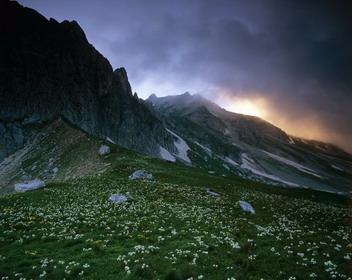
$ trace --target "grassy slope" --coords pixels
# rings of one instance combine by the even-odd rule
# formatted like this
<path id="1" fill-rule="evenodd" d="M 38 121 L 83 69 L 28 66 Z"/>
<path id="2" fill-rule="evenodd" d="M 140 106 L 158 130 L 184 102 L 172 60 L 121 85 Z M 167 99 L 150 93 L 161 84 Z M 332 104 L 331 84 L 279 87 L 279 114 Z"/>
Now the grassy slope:
<path id="1" fill-rule="evenodd" d="M 11 279 L 64 279 L 227 279 L 233 277 L 237 279 L 332 279 L 346 279 L 351 272 L 348 268 L 352 254 L 350 218 L 351 214 L 347 199 L 330 194 L 308 190 L 272 187 L 238 178 L 212 175 L 197 169 L 148 157 L 114 146 L 110 155 L 102 160 L 113 165 L 103 174 L 48 185 L 43 189 L 21 194 L 12 194 L 0 199 L 0 276 L 7 276 Z M 112 193 L 128 193 L 136 197 L 135 201 L 122 204 L 113 204 L 106 200 Z M 156 176 L 154 180 L 129 180 L 127 176 L 141 167 L 150 171 Z M 237 204 L 238 199 L 250 202 L 256 210 L 255 215 L 243 212 Z M 207 187 L 223 193 L 221 197 L 210 196 L 205 191 Z"/>
<path id="2" fill-rule="evenodd" d="M 27 143 L 25 147 L 7 158 L 4 162 L 0 164 L 0 178 L 6 178 L 6 180 L 0 180 L 0 196 L 10 193 L 14 191 L 13 184 L 24 180 L 20 179 L 25 173 L 33 179 L 37 178 L 47 181 L 62 181 L 69 178 L 76 177 L 82 177 L 107 169 L 97 152 L 101 144 L 102 140 L 91 137 L 86 133 L 69 124 L 65 121 L 60 119 L 37 129 L 37 137 Z M 53 172 L 53 168 L 58 168 L 58 172 Z"/>

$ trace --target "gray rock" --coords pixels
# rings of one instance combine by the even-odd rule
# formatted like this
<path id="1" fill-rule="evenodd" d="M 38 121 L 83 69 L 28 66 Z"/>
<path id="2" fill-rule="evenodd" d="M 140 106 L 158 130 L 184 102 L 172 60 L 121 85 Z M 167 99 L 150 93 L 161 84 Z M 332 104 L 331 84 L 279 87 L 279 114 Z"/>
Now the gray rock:
<path id="1" fill-rule="evenodd" d="M 26 174 L 22 175 L 21 179 L 25 181 L 29 180 L 30 178 L 30 176 Z"/>
<path id="2" fill-rule="evenodd" d="M 115 203 L 121 203 L 126 202 L 131 200 L 135 200 L 134 199 L 132 196 L 128 195 L 114 194 L 115 195 L 111 195 L 108 200 Z"/>
<path id="3" fill-rule="evenodd" d="M 99 150 L 99 154 L 102 156 L 106 155 L 110 153 L 110 148 L 108 146 L 104 145 L 100 147 Z"/>
<path id="4" fill-rule="evenodd" d="M 51 170 L 55 173 L 56 173 L 60 170 L 56 167 Z"/>
<path id="5" fill-rule="evenodd" d="M 239 204 L 243 211 L 253 213 L 251 214 L 255 214 L 255 211 L 251 204 L 247 203 L 249 202 L 241 201 L 242 200 L 238 201 Z"/>
<path id="6" fill-rule="evenodd" d="M 31 181 L 23 183 L 18 183 L 14 185 L 15 190 L 18 192 L 24 192 L 37 189 L 45 186 L 45 182 L 41 180 L 37 179 Z"/>
<path id="7" fill-rule="evenodd" d="M 133 174 L 128 177 L 131 179 L 153 179 L 153 177 L 152 173 L 149 172 L 145 170 L 138 170 L 133 173 Z"/>
<path id="8" fill-rule="evenodd" d="M 210 189 L 206 189 L 206 191 L 209 195 L 210 194 L 214 196 L 217 196 L 218 197 L 223 195 L 215 191 Z"/>

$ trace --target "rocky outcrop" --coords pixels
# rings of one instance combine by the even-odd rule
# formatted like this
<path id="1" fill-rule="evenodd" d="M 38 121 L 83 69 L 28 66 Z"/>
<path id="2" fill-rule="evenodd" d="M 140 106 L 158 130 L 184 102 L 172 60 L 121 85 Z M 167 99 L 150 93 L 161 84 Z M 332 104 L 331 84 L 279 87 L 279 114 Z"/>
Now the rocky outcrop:
<path id="1" fill-rule="evenodd" d="M 15 191 L 20 192 L 24 192 L 32 190 L 36 190 L 37 189 L 45 186 L 45 182 L 41 180 L 37 179 L 33 180 L 28 182 L 20 183 L 15 184 L 14 189 L 15 187 Z"/>
<path id="2" fill-rule="evenodd" d="M 114 194 L 109 197 L 108 201 L 116 203 L 122 203 L 135 200 L 134 197 L 133 197 L 129 195 Z"/>
<path id="3" fill-rule="evenodd" d="M 109 154 L 110 152 L 110 148 L 108 146 L 104 145 L 100 147 L 99 150 L 99 155 L 104 156 Z"/>
<path id="4" fill-rule="evenodd" d="M 153 179 L 153 174 L 145 170 L 138 170 L 133 173 L 133 174 L 128 177 L 131 179 Z"/>
<path id="5" fill-rule="evenodd" d="M 75 21 L 64 21 L 60 23 L 53 19 L 48 20 L 34 10 L 22 6 L 15 1 L 1 0 L 0 5 L 0 101 L 0 160 L 22 146 L 28 139 L 26 132 L 29 126 L 52 121 L 61 116 L 85 131 L 104 138 L 108 137 L 116 143 L 143 153 L 159 156 L 159 144 L 173 150 L 172 139 L 161 123 L 138 98 L 133 97 L 131 89 L 125 69 L 121 68 L 114 71 L 107 59 L 102 56 L 88 41 L 83 31 Z"/>

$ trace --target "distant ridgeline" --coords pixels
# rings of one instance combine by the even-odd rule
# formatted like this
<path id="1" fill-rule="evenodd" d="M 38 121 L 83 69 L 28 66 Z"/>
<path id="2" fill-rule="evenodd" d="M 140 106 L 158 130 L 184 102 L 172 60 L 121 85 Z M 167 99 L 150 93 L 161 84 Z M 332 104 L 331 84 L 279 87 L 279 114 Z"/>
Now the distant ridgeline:
<path id="1" fill-rule="evenodd" d="M 211 173 L 223 175 L 236 174 L 244 178 L 276 185 L 282 185 L 294 187 L 309 187 L 339 193 L 350 196 L 351 187 L 350 182 L 352 167 L 352 156 L 340 149 L 330 144 L 290 136 L 280 129 L 269 123 L 257 117 L 250 116 L 229 112 L 223 109 L 216 104 L 198 95 L 192 95 L 187 93 L 177 96 L 170 96 L 159 98 L 154 95 L 150 96 L 146 101 L 149 106 L 158 112 L 160 118 L 165 119 L 167 126 L 180 138 L 179 147 L 183 142 L 187 143 L 187 156 L 192 165 L 207 170 Z M 167 153 L 164 158 L 168 159 Z M 184 144 L 182 150 L 186 149 Z"/>

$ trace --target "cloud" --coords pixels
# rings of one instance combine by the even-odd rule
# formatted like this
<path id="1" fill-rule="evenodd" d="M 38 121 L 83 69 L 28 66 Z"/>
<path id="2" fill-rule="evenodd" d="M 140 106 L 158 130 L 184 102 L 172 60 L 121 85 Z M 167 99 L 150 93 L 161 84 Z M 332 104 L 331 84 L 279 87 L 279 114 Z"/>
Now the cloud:
<path id="1" fill-rule="evenodd" d="M 196 0 L 188 1 L 154 0 L 104 1 L 104 5 L 92 0 L 56 1 L 35 0 L 28 2 L 21 0 L 22 4 L 31 6 L 47 16 L 59 19 L 76 19 L 85 31 L 90 42 L 107 57 L 115 68 L 122 66 L 126 67 L 133 87 L 142 97 L 154 92 L 160 95 L 180 93 L 187 91 L 202 93 L 208 97 L 216 98 L 217 94 L 225 91 L 234 97 L 247 99 L 259 97 L 266 100 L 267 110 L 272 112 L 267 116 L 278 123 L 292 123 L 292 129 L 310 137 L 314 126 L 325 133 L 314 133 L 320 139 L 337 143 L 352 151 L 349 141 L 352 137 L 350 125 L 352 102 L 352 24 L 350 17 L 352 10 L 348 1 L 330 1 L 326 0 L 294 1 L 265 0 L 261 1 L 240 1 L 226 0 L 212 1 Z M 307 120 L 313 120 L 310 127 L 307 126 Z"/>

